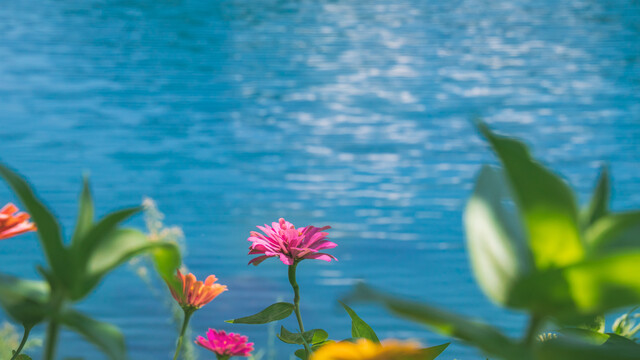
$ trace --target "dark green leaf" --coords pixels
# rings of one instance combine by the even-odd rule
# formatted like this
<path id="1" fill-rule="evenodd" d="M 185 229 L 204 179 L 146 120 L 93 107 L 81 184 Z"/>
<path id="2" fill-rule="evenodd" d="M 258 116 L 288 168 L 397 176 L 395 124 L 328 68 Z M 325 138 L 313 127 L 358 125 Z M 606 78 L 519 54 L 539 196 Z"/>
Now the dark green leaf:
<path id="1" fill-rule="evenodd" d="M 284 302 L 280 302 L 271 305 L 260 312 L 256 314 L 249 316 L 241 318 L 230 320 L 225 321 L 229 323 L 250 324 L 263 324 L 284 319 L 291 315 L 294 309 L 294 305 L 289 303 Z"/>
<path id="2" fill-rule="evenodd" d="M 300 359 L 305 360 L 308 358 L 307 353 L 305 349 L 299 349 L 294 352 L 294 355 Z"/>
<path id="3" fill-rule="evenodd" d="M 471 320 L 463 316 L 454 314 L 431 306 L 411 301 L 403 300 L 390 295 L 383 294 L 364 285 L 358 285 L 350 298 L 357 301 L 375 302 L 384 306 L 393 313 L 399 316 L 428 326 L 437 332 L 460 339 L 476 347 L 489 355 L 501 358 L 524 360 L 532 359 L 524 347 L 504 335 L 498 330 L 484 323 Z"/>
<path id="4" fill-rule="evenodd" d="M 600 174 L 594 193 L 588 206 L 581 214 L 581 223 L 583 224 L 583 228 L 587 228 L 593 224 L 608 213 L 608 206 L 610 199 L 610 183 L 609 174 L 607 168 L 603 167 Z"/>
<path id="5" fill-rule="evenodd" d="M 32 360 L 32 358 L 25 354 L 21 354 L 19 355 L 14 359 L 17 360 Z"/>
<path id="6" fill-rule="evenodd" d="M 523 226 L 514 209 L 508 209 L 504 202 L 510 199 L 509 189 L 501 172 L 494 168 L 484 165 L 476 182 L 475 190 L 467 205 L 464 216 L 468 250 L 475 278 L 486 295 L 495 302 L 502 305 L 506 305 L 510 303 L 514 284 L 525 274 L 533 271 L 533 261 L 523 233 Z M 529 293 L 530 297 L 540 293 Z"/>
<path id="7" fill-rule="evenodd" d="M 363 320 L 348 306 L 344 303 L 340 301 L 340 303 L 344 308 L 347 312 L 351 318 L 352 322 L 352 328 L 351 332 L 353 338 L 363 338 L 367 339 L 376 343 L 380 342 L 376 334 L 372 328 Z"/>
<path id="8" fill-rule="evenodd" d="M 95 345 L 105 354 L 111 359 L 116 360 L 122 360 L 126 358 L 125 342 L 122 333 L 113 325 L 101 322 L 73 310 L 67 310 L 61 315 L 60 319 L 61 323 L 84 337 L 89 341 Z"/>
<path id="9" fill-rule="evenodd" d="M 46 256 L 47 260 L 53 271 L 55 278 L 62 281 L 65 285 L 70 286 L 74 272 L 73 264 L 69 261 L 68 254 L 63 244 L 60 227 L 52 213 L 46 207 L 36 196 L 26 181 L 17 174 L 6 167 L 0 164 L 0 174 L 10 186 L 22 202 L 26 210 L 31 216 L 38 229 L 38 235 Z"/>
<path id="10" fill-rule="evenodd" d="M 420 352 L 421 353 L 417 360 L 432 360 L 438 357 L 450 344 L 451 343 L 447 343 L 440 345 L 422 349 Z"/>
<path id="11" fill-rule="evenodd" d="M 319 329 L 315 329 L 304 332 L 304 340 L 306 340 L 307 344 L 316 344 L 321 343 L 328 339 L 328 334 L 325 330 Z M 299 333 L 292 333 L 282 326 L 281 331 L 279 335 L 277 335 L 280 340 L 286 343 L 291 344 L 296 344 L 301 345 L 304 343 L 303 339 Z"/>
<path id="12" fill-rule="evenodd" d="M 5 275 L 0 275 L 0 303 L 8 315 L 16 322 L 28 327 L 35 325 L 43 321 L 47 315 L 47 303 L 49 295 L 49 286 L 46 282 L 25 280 Z"/>
<path id="13" fill-rule="evenodd" d="M 601 345 L 605 343 L 609 339 L 609 335 L 595 331 L 586 329 L 578 328 L 567 328 L 557 331 L 561 334 L 581 339 L 590 344 L 597 345 Z"/>
<path id="14" fill-rule="evenodd" d="M 564 336 L 539 343 L 534 349 L 535 360 L 567 360 L 571 359 L 590 360 L 636 360 L 640 359 L 640 345 L 634 343 L 629 340 L 624 341 L 624 343 L 617 341 L 619 337 L 611 340 L 612 334 L 605 334 L 610 337 L 604 344 L 600 345 L 593 344 L 590 340 L 585 340 L 581 337 L 569 336 Z"/>
<path id="15" fill-rule="evenodd" d="M 83 180 L 83 188 L 79 200 L 79 206 L 76 227 L 72 239 L 72 246 L 76 246 L 75 244 L 81 239 L 83 239 L 92 227 L 94 218 L 94 206 L 91 194 L 89 182 L 88 178 L 86 176 Z"/>
<path id="16" fill-rule="evenodd" d="M 514 193 L 514 197 L 523 219 L 531 251 L 537 268 L 542 269 L 559 267 L 573 263 L 582 259 L 584 255 L 584 249 L 581 242 L 578 224 L 577 206 L 572 191 L 564 181 L 531 157 L 527 148 L 522 142 L 511 138 L 495 135 L 485 124 L 479 124 L 480 130 L 488 140 L 503 164 L 505 172 Z"/>

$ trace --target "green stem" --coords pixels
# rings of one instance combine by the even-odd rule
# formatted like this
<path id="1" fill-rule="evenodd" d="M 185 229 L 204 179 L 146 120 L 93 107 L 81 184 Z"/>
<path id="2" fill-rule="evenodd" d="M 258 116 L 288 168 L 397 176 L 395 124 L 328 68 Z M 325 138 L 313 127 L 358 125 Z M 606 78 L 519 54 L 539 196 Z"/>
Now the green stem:
<path id="1" fill-rule="evenodd" d="M 63 297 L 59 295 L 53 295 L 52 306 L 52 315 L 47 328 L 47 335 L 46 339 L 44 356 L 44 360 L 53 360 L 55 356 L 55 353 L 58 340 L 60 327 L 59 318 L 61 310 L 63 306 Z"/>
<path id="2" fill-rule="evenodd" d="M 304 337 L 304 332 L 305 332 L 300 310 L 299 301 L 300 303 L 299 287 L 296 281 L 296 269 L 299 261 L 294 261 L 293 265 L 290 265 L 288 271 L 289 281 L 293 289 L 294 293 L 294 312 L 296 316 L 299 325 L 300 333 L 307 356 L 308 356 L 312 353 L 311 348 Z"/>
<path id="3" fill-rule="evenodd" d="M 524 343 L 527 345 L 531 345 L 538 334 L 539 329 L 542 324 L 543 318 L 536 314 L 533 314 L 530 319 L 526 334 L 525 333 Z"/>
<path id="4" fill-rule="evenodd" d="M 178 340 L 177 346 L 173 360 L 177 360 L 181 349 L 182 347 L 183 340 L 186 330 L 187 330 L 190 318 L 196 310 L 192 308 L 186 308 L 188 309 L 183 308 L 184 314 L 184 318 L 182 327 Z"/>
<path id="5" fill-rule="evenodd" d="M 19 355 L 26 343 L 29 336 L 29 334 L 33 326 L 31 324 L 30 326 L 24 325 L 24 333 L 21 342 L 19 346 L 13 355 L 11 359 L 12 360 L 16 359 L 18 355 Z"/>

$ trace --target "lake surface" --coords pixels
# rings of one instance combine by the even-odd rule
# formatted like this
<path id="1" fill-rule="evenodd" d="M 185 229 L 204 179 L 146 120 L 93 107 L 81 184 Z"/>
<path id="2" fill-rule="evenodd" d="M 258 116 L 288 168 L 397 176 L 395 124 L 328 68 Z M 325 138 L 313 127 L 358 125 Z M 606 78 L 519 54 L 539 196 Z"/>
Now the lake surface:
<path id="1" fill-rule="evenodd" d="M 248 231 L 283 216 L 297 225 L 331 225 L 337 263 L 306 261 L 298 268 L 306 327 L 324 327 L 334 339 L 349 337 L 350 321 L 336 303 L 359 279 L 386 290 L 494 322 L 514 336 L 523 328 L 523 316 L 494 307 L 474 284 L 465 250 L 461 216 L 479 166 L 495 159 L 469 122 L 479 115 L 499 131 L 524 138 L 538 157 L 564 175 L 585 201 L 603 161 L 611 166 L 614 182 L 614 209 L 629 209 L 640 204 L 640 3 L 636 1 L 551 0 L 477 1 L 213 0 L 209 1 L 23 0 L 5 1 L 0 9 L 0 158 L 28 178 L 70 231 L 73 227 L 82 173 L 90 172 L 99 213 L 142 202 L 143 195 L 155 198 L 168 224 L 182 226 L 188 242 L 187 266 L 201 278 L 213 272 L 231 289 L 195 315 L 192 328 L 201 335 L 210 327 L 243 332 L 263 350 L 270 344 L 266 326 L 232 326 L 222 320 L 254 313 L 277 300 L 291 298 L 284 265 L 273 259 L 257 267 L 247 266 Z M 132 360 L 169 359 L 174 350 L 175 330 L 165 304 L 126 265 L 112 276 L 79 307 L 99 319 L 117 324 L 126 334 Z M 34 262 L 42 262 L 35 236 L 29 235 L 0 243 L 0 271 L 35 278 Z M 444 340 L 422 328 L 389 316 L 378 307 L 353 305 L 382 337 L 415 338 L 431 346 Z M 102 359 L 93 347 L 72 334 L 64 334 L 60 355 Z M 480 359 L 474 351 L 455 343 L 441 358 Z M 269 351 L 274 359 L 288 359 L 293 347 L 277 344 Z M 3 185 L 0 192 L 2 203 L 15 199 Z M 144 226 L 140 216 L 130 224 Z M 293 330 L 293 318 L 283 323 Z"/>

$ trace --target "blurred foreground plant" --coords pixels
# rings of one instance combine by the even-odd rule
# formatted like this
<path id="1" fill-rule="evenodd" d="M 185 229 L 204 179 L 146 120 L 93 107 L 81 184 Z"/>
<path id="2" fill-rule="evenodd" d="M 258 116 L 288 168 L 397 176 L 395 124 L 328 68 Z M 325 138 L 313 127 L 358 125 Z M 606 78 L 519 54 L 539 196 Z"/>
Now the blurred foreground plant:
<path id="1" fill-rule="evenodd" d="M 69 243 L 65 244 L 60 226 L 51 211 L 39 200 L 25 180 L 4 166 L 0 165 L 0 174 L 14 191 L 36 224 L 39 238 L 48 266 L 37 268 L 45 281 L 27 280 L 0 274 L 0 303 L 10 317 L 25 328 L 24 342 L 32 327 L 42 322 L 48 322 L 44 354 L 44 360 L 54 360 L 60 325 L 78 333 L 94 344 L 112 360 L 126 359 L 125 343 L 122 334 L 115 326 L 98 321 L 74 310 L 71 306 L 86 297 L 108 273 L 135 256 L 145 253 L 151 254 L 157 271 L 166 281 L 175 285 L 176 281 L 173 277 L 173 271 L 182 263 L 177 245 L 167 242 L 152 242 L 139 230 L 119 227 L 121 223 L 140 211 L 141 207 L 133 207 L 109 213 L 98 221 L 94 221 L 94 209 L 88 183 L 86 179 L 81 193 L 76 227 Z"/>
<path id="2" fill-rule="evenodd" d="M 399 316 L 427 325 L 438 332 L 464 341 L 492 357 L 517 360 L 564 360 L 568 359 L 595 360 L 640 359 L 640 345 L 614 333 L 603 334 L 583 324 L 595 323 L 598 328 L 604 313 L 640 303 L 640 211 L 613 213 L 608 209 L 609 193 L 609 179 L 607 171 L 603 170 L 590 203 L 579 212 L 573 192 L 563 180 L 531 157 L 525 145 L 518 140 L 493 134 L 485 124 L 479 124 L 480 131 L 492 146 L 502 164 L 503 169 L 487 166 L 482 168 L 464 216 L 468 250 L 475 277 L 482 290 L 497 305 L 527 312 L 529 316 L 529 326 L 520 340 L 510 338 L 491 325 L 424 304 L 397 298 L 362 285 L 358 286 L 351 299 L 380 303 Z M 547 336 L 544 341 L 537 341 L 538 333 L 551 323 L 559 328 L 559 337 Z"/>

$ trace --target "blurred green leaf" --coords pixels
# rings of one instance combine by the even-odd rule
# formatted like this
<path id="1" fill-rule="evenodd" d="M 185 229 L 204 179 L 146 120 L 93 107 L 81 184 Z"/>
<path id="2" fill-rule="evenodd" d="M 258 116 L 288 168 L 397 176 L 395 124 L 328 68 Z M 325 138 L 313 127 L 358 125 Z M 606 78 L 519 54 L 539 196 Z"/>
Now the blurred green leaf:
<path id="1" fill-rule="evenodd" d="M 14 359 L 17 360 L 32 360 L 32 358 L 25 354 L 21 354 L 19 355 Z"/>
<path id="2" fill-rule="evenodd" d="M 420 354 L 420 356 L 415 360 L 432 360 L 438 357 L 450 344 L 451 343 L 446 343 L 444 344 L 427 348 L 421 349 Z"/>
<path id="3" fill-rule="evenodd" d="M 593 331 L 600 333 L 604 333 L 605 331 L 605 319 L 604 315 L 597 315 L 592 317 L 579 326 L 580 328 Z"/>
<path id="4" fill-rule="evenodd" d="M 481 171 L 476 182 L 475 190 L 467 205 L 464 216 L 468 251 L 476 280 L 486 295 L 495 302 L 502 305 L 509 305 L 512 294 L 514 284 L 525 274 L 533 271 L 533 261 L 524 236 L 522 224 L 515 211 L 506 207 L 505 202 L 510 199 L 509 188 L 501 172 L 489 166 L 484 166 Z M 540 293 L 533 293 L 529 296 L 535 296 Z"/>
<path id="5" fill-rule="evenodd" d="M 86 338 L 87 340 L 95 345 L 112 360 L 122 360 L 126 358 L 126 351 L 124 338 L 121 332 L 113 325 L 98 321 L 76 311 L 72 310 L 66 310 L 61 314 L 60 319 L 62 324 Z"/>
<path id="6" fill-rule="evenodd" d="M 62 281 L 65 285 L 69 286 L 74 272 L 73 264 L 70 260 L 67 252 L 63 244 L 60 227 L 54 216 L 36 196 L 26 181 L 16 173 L 0 163 L 0 174 L 10 186 L 18 197 L 22 202 L 26 210 L 31 216 L 38 229 L 38 235 L 46 256 L 47 260 L 53 271 L 55 279 Z"/>
<path id="7" fill-rule="evenodd" d="M 614 254 L 599 258 L 586 260 L 563 269 L 563 273 L 569 284 L 572 296 L 579 312 L 596 315 L 625 306 L 630 306 L 640 303 L 640 253 L 640 249 L 637 250 Z"/>
<path id="8" fill-rule="evenodd" d="M 567 360 L 571 359 L 588 360 L 636 360 L 640 359 L 640 345 L 634 343 L 624 338 L 621 342 L 618 335 L 613 334 L 616 338 L 612 340 L 612 334 L 600 334 L 610 337 L 601 345 L 594 344 L 592 340 L 585 340 L 584 338 L 573 336 L 563 336 L 536 344 L 533 350 L 536 360 Z"/>
<path id="9" fill-rule="evenodd" d="M 275 321 L 284 319 L 291 315 L 294 309 L 294 305 L 290 303 L 282 302 L 277 303 L 273 304 L 256 314 L 249 316 L 225 321 L 229 323 L 250 324 L 263 324 Z"/>
<path id="10" fill-rule="evenodd" d="M 314 344 L 321 343 L 328 339 L 328 334 L 325 330 L 319 329 L 315 329 L 304 332 L 304 340 L 309 344 Z M 304 342 L 302 336 L 298 333 L 292 333 L 282 326 L 281 327 L 281 332 L 277 337 L 282 341 L 289 344 L 293 344 L 302 345 Z"/>
<path id="11" fill-rule="evenodd" d="M 531 358 L 524 347 L 504 335 L 498 330 L 484 323 L 470 320 L 463 316 L 454 314 L 438 308 L 416 302 L 404 300 L 380 292 L 361 284 L 356 287 L 355 291 L 349 298 L 356 301 L 377 303 L 384 306 L 393 313 L 399 316 L 428 326 L 435 331 L 444 335 L 455 337 L 472 345 L 489 355 L 507 359 L 527 360 Z"/>
<path id="12" fill-rule="evenodd" d="M 339 301 L 340 303 L 349 315 L 352 321 L 352 328 L 351 333 L 353 338 L 364 338 L 372 341 L 376 343 L 380 342 L 376 334 L 373 329 L 352 310 L 351 308 L 341 301 Z"/>
<path id="13" fill-rule="evenodd" d="M 46 282 L 39 281 L 25 280 L 10 276 L 4 275 L 0 275 L 0 303 L 8 315 L 15 321 L 27 327 L 35 325 L 41 322 L 48 316 L 47 309 L 47 305 L 49 293 L 49 286 Z"/>
<path id="14" fill-rule="evenodd" d="M 561 334 L 573 337 L 579 338 L 590 344 L 597 345 L 602 345 L 608 340 L 610 336 L 606 334 L 591 330 L 587 329 L 577 328 L 566 328 L 557 331 Z"/>
<path id="15" fill-rule="evenodd" d="M 527 236 L 536 266 L 540 269 L 559 267 L 570 264 L 582 259 L 584 255 L 584 250 L 579 233 L 577 209 L 573 193 L 565 182 L 531 157 L 527 148 L 523 143 L 515 139 L 496 135 L 484 124 L 480 124 L 479 129 L 490 143 L 503 164 L 505 172 L 514 193 L 514 199 L 519 209 L 524 221 Z"/>
<path id="16" fill-rule="evenodd" d="M 112 234 L 112 232 L 117 230 L 118 225 L 130 217 L 140 212 L 144 208 L 140 207 L 132 207 L 134 208 L 129 208 L 118 210 L 108 214 L 102 218 L 86 232 L 86 235 L 79 239 L 73 246 L 74 257 L 84 261 L 83 264 L 83 269 L 85 267 L 90 258 L 94 256 L 94 251 L 97 247 L 101 246 L 103 241 Z"/>
<path id="17" fill-rule="evenodd" d="M 93 225 L 94 217 L 94 206 L 91 194 L 89 182 L 88 178 L 86 176 L 83 180 L 83 188 L 79 200 L 79 205 L 76 226 L 71 242 L 72 246 L 76 246 L 77 242 L 84 238 Z"/>
<path id="18" fill-rule="evenodd" d="M 591 255 L 601 255 L 605 253 L 618 252 L 628 250 L 640 250 L 640 211 L 630 211 L 630 212 L 611 214 L 602 217 L 586 230 L 586 239 Z"/>
<path id="19" fill-rule="evenodd" d="M 72 299 L 77 300 L 87 295 L 98 283 L 104 276 L 117 267 L 132 258 L 141 254 L 164 248 L 173 253 L 179 253 L 175 244 L 163 242 L 151 242 L 144 233 L 134 229 L 128 229 L 122 228 L 110 232 L 96 247 L 89 258 L 87 264 L 86 276 L 83 285 L 76 294 L 74 292 Z M 163 262 L 161 266 L 165 269 L 168 265 Z"/>
<path id="20" fill-rule="evenodd" d="M 178 294 L 182 294 L 182 284 L 176 275 L 176 270 L 181 266 L 182 260 L 179 248 L 176 244 L 175 246 L 159 246 L 151 251 L 151 257 L 156 271 L 165 282 Z M 171 242 L 166 244 L 172 244 Z"/>
<path id="21" fill-rule="evenodd" d="M 587 228 L 593 224 L 608 213 L 608 206 L 610 199 L 610 179 L 607 167 L 602 167 L 594 193 L 589 204 L 581 213 L 581 221 L 583 228 Z"/>

